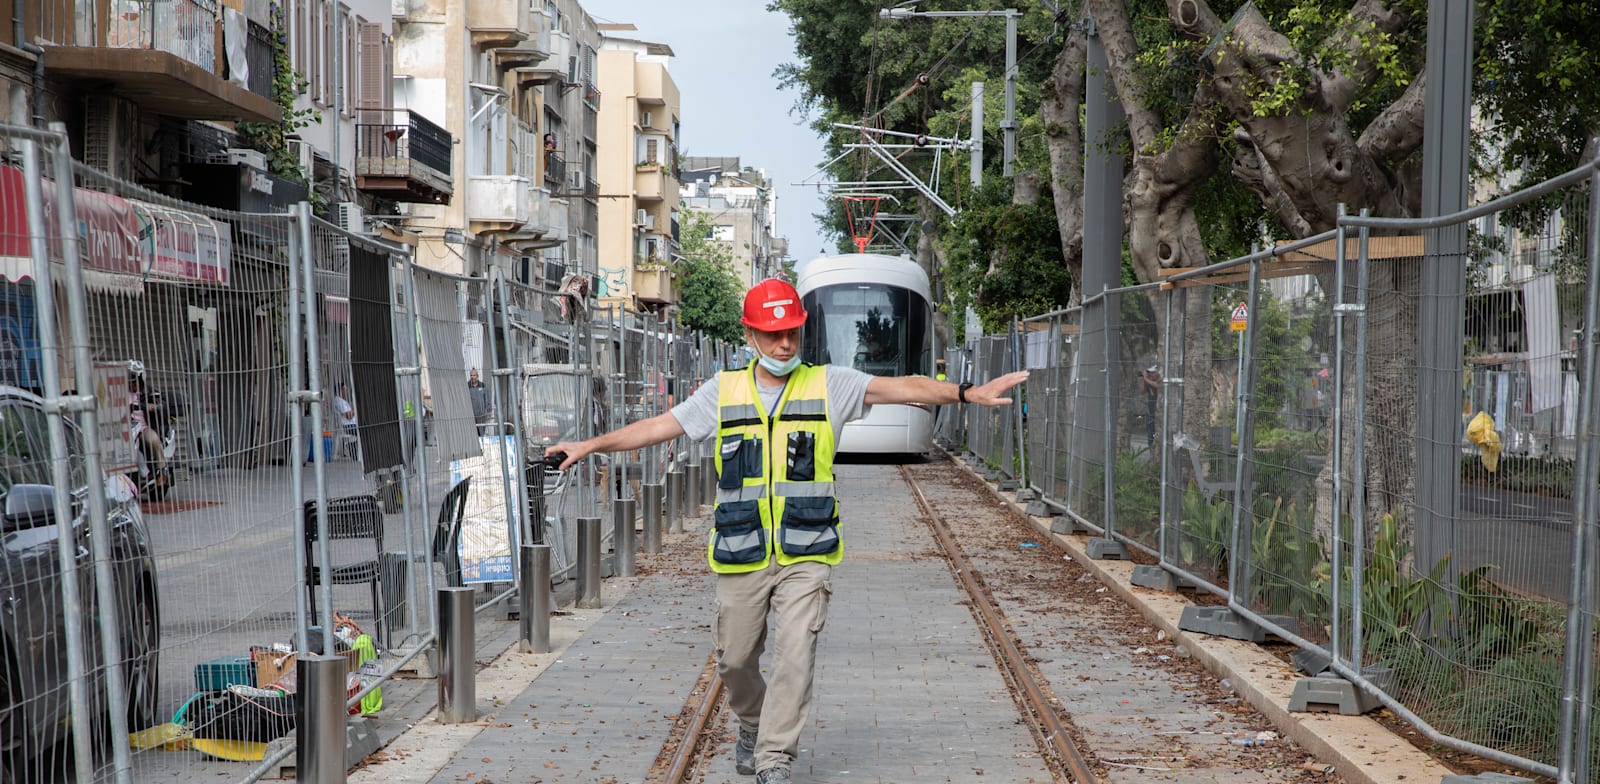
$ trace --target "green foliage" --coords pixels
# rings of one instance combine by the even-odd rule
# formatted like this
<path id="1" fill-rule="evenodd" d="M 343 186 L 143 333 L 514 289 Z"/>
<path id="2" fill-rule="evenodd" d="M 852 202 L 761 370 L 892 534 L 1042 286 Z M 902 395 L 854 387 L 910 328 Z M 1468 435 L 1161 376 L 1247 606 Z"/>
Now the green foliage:
<path id="1" fill-rule="evenodd" d="M 1161 490 L 1159 454 L 1153 449 L 1144 448 L 1136 451 L 1117 455 L 1113 468 L 1115 520 L 1116 531 L 1135 539 L 1153 545 L 1155 540 L 1154 534 L 1159 527 Z"/>
<path id="2" fill-rule="evenodd" d="M 1249 581 L 1253 606 L 1264 608 L 1269 614 L 1286 614 L 1298 619 L 1305 628 L 1318 628 L 1327 621 L 1331 605 L 1329 586 L 1331 571 L 1325 545 L 1311 530 L 1311 507 L 1263 495 L 1256 498 L 1252 542 L 1252 573 Z"/>
<path id="3" fill-rule="evenodd" d="M 1460 461 L 1462 482 L 1504 490 L 1569 499 L 1575 486 L 1575 467 L 1571 458 L 1503 456 L 1499 459 L 1496 472 L 1489 473 L 1478 456 L 1464 457 Z"/>
<path id="4" fill-rule="evenodd" d="M 1255 343 L 1255 386 L 1252 404 L 1257 429 L 1281 426 L 1284 412 L 1298 405 L 1303 387 L 1310 382 L 1310 374 L 1318 370 L 1317 353 L 1328 349 L 1316 344 L 1317 338 L 1331 333 L 1317 318 L 1303 317 L 1291 320 L 1288 305 L 1272 296 L 1262 296 L 1250 316 L 1250 325 Z M 1232 308 L 1244 300 L 1243 289 L 1218 287 L 1213 290 L 1212 307 L 1213 352 L 1216 362 L 1237 363 L 1240 333 L 1231 332 L 1228 326 Z M 1307 308 L 1310 313 L 1319 314 L 1327 310 L 1314 302 Z"/>
<path id="5" fill-rule="evenodd" d="M 241 122 L 235 126 L 242 143 L 263 153 L 267 161 L 268 169 L 273 175 L 304 184 L 309 173 L 301 171 L 297 157 L 289 148 L 288 137 L 300 129 L 320 120 L 320 115 L 313 109 L 295 109 L 296 97 L 306 88 L 306 80 L 295 72 L 288 48 L 283 6 L 275 1 L 270 8 L 272 60 L 273 64 L 272 92 L 271 99 L 282 111 L 282 119 L 276 123 Z"/>
<path id="6" fill-rule="evenodd" d="M 1600 17 L 1589 0 L 1500 0 L 1476 4 L 1474 98 L 1495 121 L 1483 129 L 1488 147 L 1503 151 L 1504 173 L 1515 178 L 1515 184 L 1530 184 L 1576 167 L 1586 140 L 1600 131 L 1600 92 L 1592 89 L 1595 62 L 1600 61 Z"/>
<path id="7" fill-rule="evenodd" d="M 961 314 L 969 304 L 976 309 L 986 330 L 1004 330 L 1013 317 L 1024 317 L 1064 307 L 1074 282 L 1061 260 L 1060 241 L 1051 193 L 1046 189 L 1035 204 L 1015 205 L 1010 202 L 1007 183 L 991 178 L 964 211 L 959 212 L 942 238 L 946 248 L 945 285 L 951 296 L 948 313 Z M 992 275 L 988 273 L 992 253 L 1000 259 Z"/>
<path id="8" fill-rule="evenodd" d="M 713 226 L 708 215 L 702 211 L 689 209 L 682 212 L 680 259 L 676 266 L 676 278 L 680 293 L 681 318 L 685 325 L 727 342 L 737 344 L 743 341 L 743 327 L 740 322 L 741 305 L 744 292 L 733 270 L 731 251 L 722 243 L 712 239 Z"/>

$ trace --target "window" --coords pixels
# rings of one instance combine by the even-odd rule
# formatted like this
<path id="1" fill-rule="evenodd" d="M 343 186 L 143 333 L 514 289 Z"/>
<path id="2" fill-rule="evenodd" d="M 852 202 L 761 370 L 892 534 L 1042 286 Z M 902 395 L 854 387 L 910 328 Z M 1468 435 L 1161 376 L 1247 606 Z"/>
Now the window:
<path id="1" fill-rule="evenodd" d="M 655 164 L 659 163 L 659 141 L 655 139 L 648 139 L 646 143 L 644 162 L 650 164 Z"/>
<path id="2" fill-rule="evenodd" d="M 872 375 L 887 376 L 928 373 L 931 362 L 930 310 L 919 296 L 905 289 L 879 284 L 843 284 L 822 287 L 805 295 L 803 304 L 808 316 L 802 339 L 802 355 L 806 361 L 821 364 L 845 364 Z"/>

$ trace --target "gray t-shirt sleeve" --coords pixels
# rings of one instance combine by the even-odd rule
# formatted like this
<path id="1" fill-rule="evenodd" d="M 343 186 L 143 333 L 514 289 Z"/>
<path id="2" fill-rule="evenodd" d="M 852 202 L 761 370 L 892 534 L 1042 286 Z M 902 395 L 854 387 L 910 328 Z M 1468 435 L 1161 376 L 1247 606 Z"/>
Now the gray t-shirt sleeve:
<path id="1" fill-rule="evenodd" d="M 829 401 L 829 414 L 837 432 L 845 423 L 866 417 L 871 412 L 871 407 L 865 403 L 866 387 L 874 377 L 858 370 L 840 365 L 828 365 L 826 379 Z"/>
<path id="2" fill-rule="evenodd" d="M 699 441 L 710 437 L 716 433 L 719 427 L 718 390 L 719 375 L 714 375 L 703 384 L 687 399 L 670 409 L 671 413 L 692 441 Z"/>

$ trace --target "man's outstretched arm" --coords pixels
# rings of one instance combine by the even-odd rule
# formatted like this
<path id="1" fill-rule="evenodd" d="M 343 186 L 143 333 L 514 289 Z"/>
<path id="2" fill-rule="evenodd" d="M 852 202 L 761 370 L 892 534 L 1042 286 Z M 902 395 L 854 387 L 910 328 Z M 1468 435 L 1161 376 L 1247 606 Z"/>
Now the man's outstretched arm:
<path id="1" fill-rule="evenodd" d="M 566 457 L 559 466 L 562 471 L 591 453 L 629 451 L 664 442 L 682 435 L 686 432 L 675 416 L 667 412 L 656 416 L 630 424 L 620 429 L 582 441 L 558 443 L 547 448 L 547 453 L 564 453 Z"/>
<path id="2" fill-rule="evenodd" d="M 866 405 L 905 403 L 916 403 L 939 405 L 959 402 L 959 385 L 922 376 L 903 376 L 899 377 L 874 377 L 868 384 L 865 399 Z M 1009 405 L 1014 400 L 1004 393 L 1026 380 L 1029 374 L 1026 370 L 1013 372 L 967 390 L 966 403 L 985 406 Z"/>

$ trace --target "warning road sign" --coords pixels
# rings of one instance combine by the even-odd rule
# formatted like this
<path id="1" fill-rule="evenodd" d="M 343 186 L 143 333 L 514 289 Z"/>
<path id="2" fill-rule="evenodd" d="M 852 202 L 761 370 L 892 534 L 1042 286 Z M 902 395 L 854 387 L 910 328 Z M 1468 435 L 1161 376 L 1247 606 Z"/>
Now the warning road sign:
<path id="1" fill-rule="evenodd" d="M 1232 309 L 1230 321 L 1230 330 L 1237 332 L 1244 331 L 1247 329 L 1249 317 L 1248 307 L 1246 303 L 1241 302 Z"/>

